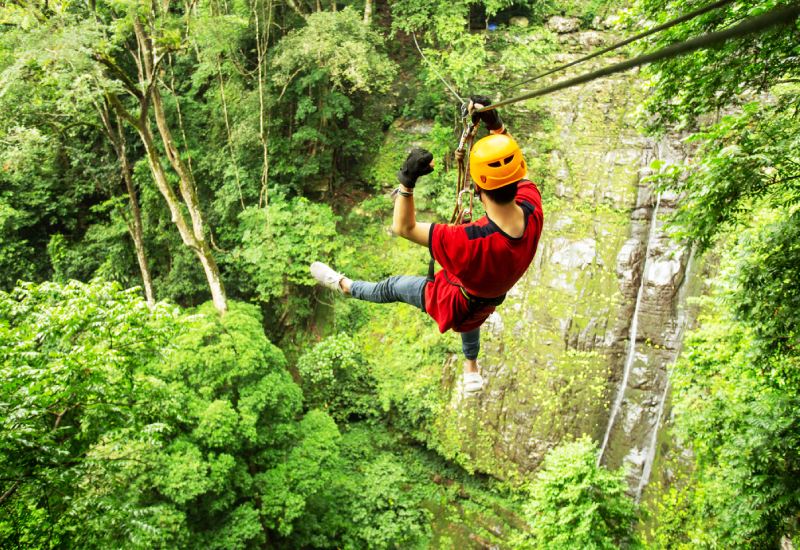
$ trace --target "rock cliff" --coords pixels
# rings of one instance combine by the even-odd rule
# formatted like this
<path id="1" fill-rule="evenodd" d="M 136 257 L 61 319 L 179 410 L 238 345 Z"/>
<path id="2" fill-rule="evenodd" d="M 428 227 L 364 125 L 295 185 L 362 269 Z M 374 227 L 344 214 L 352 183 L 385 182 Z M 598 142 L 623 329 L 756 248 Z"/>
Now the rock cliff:
<path id="1" fill-rule="evenodd" d="M 565 438 L 588 433 L 602 443 L 602 462 L 611 467 L 628 466 L 632 493 L 639 493 L 648 479 L 659 422 L 664 417 L 668 388 L 668 372 L 679 351 L 683 328 L 690 318 L 684 307 L 693 255 L 687 247 L 669 239 L 663 225 L 676 203 L 675 196 L 657 195 L 644 179 L 653 160 L 672 162 L 686 155 L 678 138 L 654 142 L 636 130 L 635 115 L 645 92 L 636 72 L 596 81 L 546 97 L 536 106 L 546 111 L 552 124 L 531 132 L 512 127 L 528 157 L 547 155 L 550 177 L 538 182 L 543 194 L 545 225 L 536 261 L 485 326 L 481 367 L 489 383 L 480 397 L 464 400 L 458 390 L 461 359 L 454 356 L 444 367 L 443 382 L 452 398 L 436 426 L 441 445 L 477 469 L 510 479 L 535 469 L 545 452 Z M 566 61 L 590 51 L 599 40 L 612 40 L 601 32 L 566 30 L 559 36 L 566 53 L 560 60 Z M 518 105 L 510 115 L 525 121 L 526 106 Z M 615 61 L 608 58 L 585 65 L 596 67 Z M 555 142 L 554 148 L 544 152 L 538 144 Z"/>

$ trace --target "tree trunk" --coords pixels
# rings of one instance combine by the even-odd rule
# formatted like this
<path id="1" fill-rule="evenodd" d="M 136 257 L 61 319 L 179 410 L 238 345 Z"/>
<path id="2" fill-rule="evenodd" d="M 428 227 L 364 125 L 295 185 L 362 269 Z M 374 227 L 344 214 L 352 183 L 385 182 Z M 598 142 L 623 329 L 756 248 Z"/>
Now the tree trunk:
<path id="1" fill-rule="evenodd" d="M 196 228 L 191 228 L 183 214 L 181 202 L 169 184 L 166 174 L 149 125 L 149 121 L 144 119 L 137 127 L 146 150 L 150 168 L 160 192 L 165 199 L 171 214 L 171 218 L 178 230 L 184 244 L 194 251 L 202 265 L 210 288 L 214 305 L 220 314 L 224 314 L 227 310 L 227 298 L 217 265 L 214 259 L 211 249 L 205 239 L 198 239 Z M 199 212 L 195 212 L 195 216 L 200 216 Z"/>
<path id="2" fill-rule="evenodd" d="M 110 112 L 107 105 L 98 108 L 108 137 L 111 142 L 120 163 L 120 170 L 127 192 L 132 219 L 127 222 L 129 232 L 132 238 L 141 275 L 147 304 L 152 308 L 155 303 L 155 299 L 150 271 L 145 250 L 142 217 L 137 195 L 132 179 L 132 170 L 127 154 L 127 146 L 119 114 L 115 125 L 111 123 Z"/>
<path id="3" fill-rule="evenodd" d="M 147 92 L 141 101 L 142 109 L 137 127 L 148 151 L 148 161 L 158 185 L 169 205 L 173 220 L 177 225 L 184 243 L 196 253 L 203 267 L 210 289 L 214 305 L 220 314 L 227 312 L 227 298 L 218 268 L 211 249 L 206 240 L 204 219 L 198 198 L 196 186 L 191 170 L 182 160 L 171 133 L 167 120 L 157 80 L 158 59 L 154 54 L 151 41 L 138 19 L 134 19 L 134 30 L 141 55 L 140 80 Z M 159 154 L 154 145 L 147 108 L 148 104 L 152 106 L 157 126 L 169 163 L 178 176 L 180 193 L 191 220 L 191 229 L 182 214 L 180 202 L 168 183 Z"/>
<path id="4" fill-rule="evenodd" d="M 259 137 L 262 148 L 262 162 L 261 185 L 259 196 L 259 207 L 266 207 L 269 201 L 268 190 L 269 164 L 268 150 L 269 130 L 269 123 L 265 100 L 264 70 L 268 48 L 273 14 L 273 0 L 267 0 L 267 21 L 262 35 L 260 22 L 258 1 L 254 0 L 253 7 L 256 35 L 257 68 L 259 106 Z"/>
<path id="5" fill-rule="evenodd" d="M 244 202 L 240 179 L 238 165 L 237 154 L 234 146 L 228 113 L 223 74 L 220 60 L 218 55 L 217 60 L 217 65 L 220 89 L 220 98 L 223 111 L 228 147 L 231 157 L 233 163 L 236 185 L 242 210 L 246 208 Z"/>
<path id="6" fill-rule="evenodd" d="M 132 215 L 132 219 L 129 225 L 129 230 L 133 239 L 137 259 L 142 277 L 146 300 L 151 308 L 155 303 L 155 297 L 153 289 L 152 280 L 145 249 L 142 219 L 141 212 L 135 188 L 132 179 L 132 170 L 127 156 L 126 145 L 123 140 L 120 158 L 122 165 L 121 170 L 128 194 L 130 207 Z"/>
<path id="7" fill-rule="evenodd" d="M 366 25 L 370 25 L 372 20 L 372 16 L 373 6 L 372 0 L 366 0 L 364 10 L 364 16 L 363 20 Z"/>

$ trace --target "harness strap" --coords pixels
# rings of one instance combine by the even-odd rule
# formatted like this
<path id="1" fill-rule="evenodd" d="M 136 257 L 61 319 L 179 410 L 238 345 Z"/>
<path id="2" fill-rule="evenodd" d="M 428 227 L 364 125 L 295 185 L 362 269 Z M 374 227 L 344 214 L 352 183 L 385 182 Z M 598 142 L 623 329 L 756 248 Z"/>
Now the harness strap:
<path id="1" fill-rule="evenodd" d="M 462 286 L 458 285 L 462 294 L 467 300 L 471 307 L 474 303 L 477 307 L 492 306 L 498 306 L 503 303 L 506 297 L 506 294 L 492 298 L 486 298 L 477 296 L 470 293 Z"/>
<path id="2" fill-rule="evenodd" d="M 452 281 L 447 273 L 445 271 L 445 279 L 449 285 L 458 287 L 462 295 L 466 299 L 471 312 L 475 309 L 486 306 L 497 306 L 503 303 L 506 297 L 505 293 L 501 296 L 489 298 L 477 296 L 471 293 L 462 285 Z"/>

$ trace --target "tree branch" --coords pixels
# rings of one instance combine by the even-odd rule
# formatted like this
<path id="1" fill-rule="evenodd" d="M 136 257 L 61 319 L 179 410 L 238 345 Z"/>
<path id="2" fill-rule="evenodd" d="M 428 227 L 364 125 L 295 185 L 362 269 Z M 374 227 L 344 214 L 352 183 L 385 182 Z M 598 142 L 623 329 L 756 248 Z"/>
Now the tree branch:
<path id="1" fill-rule="evenodd" d="M 94 59 L 110 70 L 124 85 L 126 89 L 138 99 L 141 100 L 143 95 L 131 78 L 112 60 L 102 55 L 96 53 L 93 55 Z"/>
<path id="2" fill-rule="evenodd" d="M 11 487 L 0 496 L 0 505 L 2 503 L 13 495 L 21 484 L 21 480 L 17 480 Z"/>

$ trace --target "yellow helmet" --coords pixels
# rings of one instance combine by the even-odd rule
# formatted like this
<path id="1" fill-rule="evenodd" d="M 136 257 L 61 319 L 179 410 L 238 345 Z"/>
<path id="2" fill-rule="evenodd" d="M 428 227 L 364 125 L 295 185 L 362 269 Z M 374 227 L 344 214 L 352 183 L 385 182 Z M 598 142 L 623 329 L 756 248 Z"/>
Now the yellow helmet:
<path id="1" fill-rule="evenodd" d="M 527 169 L 521 150 L 515 140 L 506 134 L 491 134 L 476 142 L 473 146 L 470 153 L 470 170 L 472 179 L 481 189 L 488 190 L 496 189 L 515 182 L 526 177 Z"/>

